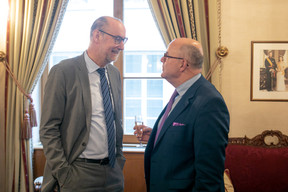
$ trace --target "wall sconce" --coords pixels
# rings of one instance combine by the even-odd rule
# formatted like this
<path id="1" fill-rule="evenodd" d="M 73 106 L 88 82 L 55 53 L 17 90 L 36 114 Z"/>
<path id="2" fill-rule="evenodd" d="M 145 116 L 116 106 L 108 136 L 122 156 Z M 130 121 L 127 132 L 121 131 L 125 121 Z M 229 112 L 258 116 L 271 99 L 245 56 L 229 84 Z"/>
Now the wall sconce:
<path id="1" fill-rule="evenodd" d="M 0 51 L 0 62 L 2 62 L 6 61 L 6 54 L 2 51 Z"/>

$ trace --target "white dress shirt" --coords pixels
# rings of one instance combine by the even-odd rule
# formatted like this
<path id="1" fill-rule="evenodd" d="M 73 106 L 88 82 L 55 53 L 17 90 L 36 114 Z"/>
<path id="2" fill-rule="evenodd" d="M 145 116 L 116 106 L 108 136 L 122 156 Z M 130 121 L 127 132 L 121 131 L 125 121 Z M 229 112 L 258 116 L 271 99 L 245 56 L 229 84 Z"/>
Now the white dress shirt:
<path id="1" fill-rule="evenodd" d="M 96 71 L 99 67 L 95 62 L 91 60 L 85 50 L 84 56 L 86 64 L 88 70 L 88 74 L 90 86 L 92 109 L 91 124 L 89 138 L 86 148 L 83 152 L 79 157 L 81 158 L 94 159 L 102 159 L 108 157 L 108 150 L 107 131 L 105 119 L 105 113 L 103 104 L 103 100 L 100 81 L 100 74 Z M 107 70 L 105 70 L 107 80 L 109 85 L 110 85 L 109 79 L 107 77 Z M 113 100 L 112 98 L 111 96 L 111 100 Z M 110 91 L 111 94 L 111 88 Z"/>

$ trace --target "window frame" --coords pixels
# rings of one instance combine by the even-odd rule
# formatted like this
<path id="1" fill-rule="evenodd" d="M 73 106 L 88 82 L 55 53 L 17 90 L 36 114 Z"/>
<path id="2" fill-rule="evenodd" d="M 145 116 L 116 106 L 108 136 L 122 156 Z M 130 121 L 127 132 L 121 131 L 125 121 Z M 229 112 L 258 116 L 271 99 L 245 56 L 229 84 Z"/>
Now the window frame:
<path id="1" fill-rule="evenodd" d="M 119 56 L 117 60 L 117 61 L 114 62 L 114 66 L 117 67 L 120 72 L 121 79 L 122 83 L 121 85 L 122 91 L 121 99 L 122 105 L 122 124 L 124 130 L 124 124 L 123 126 L 124 118 L 123 107 L 124 100 L 123 96 L 124 90 L 124 80 L 123 76 L 124 62 L 124 56 L 123 51 L 122 51 Z M 124 0 L 114 0 L 114 17 L 116 17 L 120 19 L 124 22 L 123 20 L 124 12 Z M 123 137 L 123 143 L 131 144 L 138 143 L 139 143 L 135 135 L 128 135 L 124 134 Z M 147 142 L 143 142 L 144 144 Z"/>

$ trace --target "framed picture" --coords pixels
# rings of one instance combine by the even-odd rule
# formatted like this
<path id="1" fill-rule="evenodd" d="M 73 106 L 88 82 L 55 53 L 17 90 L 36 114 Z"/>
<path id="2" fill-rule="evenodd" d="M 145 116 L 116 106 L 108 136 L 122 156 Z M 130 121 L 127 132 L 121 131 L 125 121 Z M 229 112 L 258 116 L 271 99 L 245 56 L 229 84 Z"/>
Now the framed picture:
<path id="1" fill-rule="evenodd" d="M 288 42 L 280 41 L 251 41 L 251 94 L 250 101 L 288 101 Z"/>

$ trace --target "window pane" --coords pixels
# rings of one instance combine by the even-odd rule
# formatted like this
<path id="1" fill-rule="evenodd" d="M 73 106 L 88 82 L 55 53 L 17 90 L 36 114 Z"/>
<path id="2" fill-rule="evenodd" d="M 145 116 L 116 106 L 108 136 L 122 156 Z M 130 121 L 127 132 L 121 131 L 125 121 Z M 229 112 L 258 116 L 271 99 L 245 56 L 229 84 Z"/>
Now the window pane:
<path id="1" fill-rule="evenodd" d="M 36 115 L 37 120 L 38 124 L 38 126 L 32 128 L 32 136 L 33 146 L 36 147 L 40 146 L 41 144 L 39 136 L 40 117 L 41 102 L 40 98 L 41 94 L 41 81 L 38 81 L 38 82 L 35 87 L 32 94 L 33 101 L 35 110 L 37 114 Z"/>
<path id="2" fill-rule="evenodd" d="M 160 54 L 156 55 L 149 55 L 147 56 L 148 58 L 147 72 L 150 73 L 161 73 L 162 71 L 162 64 L 160 60 L 162 57 L 162 55 L 158 55 Z"/>
<path id="3" fill-rule="evenodd" d="M 113 16 L 113 0 L 69 0 L 69 2 L 56 40 L 51 54 L 51 58 L 50 65 L 56 65 L 60 60 L 55 58 L 55 55 L 66 58 L 70 58 L 80 54 L 84 52 L 87 48 L 89 44 L 90 36 L 90 28 L 95 19 L 99 17 L 104 15 Z"/>
<path id="4" fill-rule="evenodd" d="M 154 124 L 160 113 L 164 107 L 167 103 L 171 95 L 174 90 L 173 86 L 169 84 L 166 80 L 160 79 L 140 79 L 142 80 L 136 79 L 124 79 L 124 128 L 125 134 L 133 134 L 134 123 L 130 124 L 132 120 L 134 122 L 135 115 L 141 115 L 143 119 L 144 124 L 152 128 Z"/>
<path id="5" fill-rule="evenodd" d="M 159 115 L 163 108 L 163 103 L 162 99 L 158 100 L 148 100 L 147 103 L 147 118 L 153 118 L 151 119 L 155 118 L 156 119 Z"/>
<path id="6" fill-rule="evenodd" d="M 140 115 L 141 113 L 141 101 L 140 99 L 134 100 L 136 99 L 126 99 L 125 102 L 126 100 L 125 105 L 126 103 L 125 107 L 126 111 L 125 109 L 125 116 L 129 118 L 132 118 L 136 116 L 134 115 Z"/>
<path id="7" fill-rule="evenodd" d="M 151 98 L 152 97 L 157 97 L 162 99 L 163 95 L 163 80 L 147 80 L 147 97 Z"/>
<path id="8" fill-rule="evenodd" d="M 154 125 L 157 119 L 157 118 L 153 119 L 147 119 L 147 126 L 153 128 Z"/>
<path id="9" fill-rule="evenodd" d="M 124 71 L 126 72 L 124 73 L 141 73 L 141 67 L 142 61 L 141 63 L 142 57 L 142 55 L 125 55 L 125 63 L 126 63 Z"/>
<path id="10" fill-rule="evenodd" d="M 143 77 L 154 77 L 159 79 L 161 75 L 162 71 L 162 62 L 159 60 L 162 58 L 164 51 L 142 51 L 140 50 L 136 52 L 132 51 L 125 51 L 124 56 L 124 78 L 127 77 L 138 77 L 136 78 Z"/>
<path id="11" fill-rule="evenodd" d="M 124 122 L 125 125 L 124 130 L 125 134 L 133 134 L 134 132 L 133 128 L 135 125 L 135 119 L 134 119 L 135 117 L 131 118 L 126 118 Z"/>
<path id="12" fill-rule="evenodd" d="M 136 77 L 142 76 L 147 77 L 156 77 L 160 78 L 160 74 L 162 71 L 162 64 L 160 60 L 164 53 L 166 48 L 162 38 L 153 18 L 148 4 L 147 0 L 124 0 L 124 22 L 127 32 L 127 36 L 129 39 L 125 45 L 124 56 L 125 60 L 124 61 L 124 78 L 133 76 Z M 141 58 L 139 58 L 132 64 L 137 66 L 138 71 L 133 71 L 129 70 L 131 67 L 131 63 L 129 59 L 130 55 L 141 54 Z M 139 74 L 128 74 L 130 73 L 141 73 Z M 141 69 L 141 71 L 138 70 Z"/>
<path id="13" fill-rule="evenodd" d="M 141 80 L 126 80 L 124 86 L 126 91 L 125 92 L 125 98 L 130 97 L 136 97 L 140 98 L 141 96 L 142 91 L 141 86 Z"/>
<path id="14" fill-rule="evenodd" d="M 125 45 L 125 51 L 134 51 L 138 50 L 147 51 L 155 50 L 160 51 L 165 51 L 165 46 L 163 40 L 152 16 L 147 0 L 124 0 L 124 22 L 127 32 L 127 36 L 129 39 Z"/>

